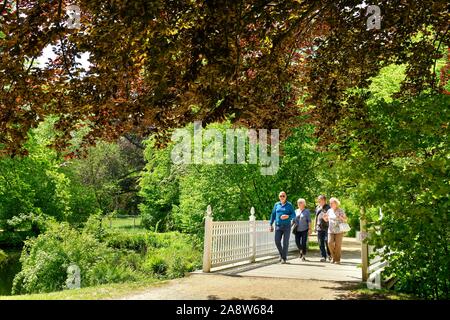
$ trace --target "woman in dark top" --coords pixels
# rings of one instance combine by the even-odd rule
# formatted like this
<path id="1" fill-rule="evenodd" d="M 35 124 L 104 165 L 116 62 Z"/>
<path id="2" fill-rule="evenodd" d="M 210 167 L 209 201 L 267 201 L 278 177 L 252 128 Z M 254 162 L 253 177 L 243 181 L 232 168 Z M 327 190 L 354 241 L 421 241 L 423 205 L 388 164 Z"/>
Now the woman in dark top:
<path id="1" fill-rule="evenodd" d="M 297 226 L 297 229 L 295 233 L 295 238 L 297 246 L 300 252 L 300 258 L 302 261 L 306 261 L 307 243 L 308 234 L 311 222 L 309 209 L 306 209 L 306 203 L 305 199 L 300 198 L 297 202 L 299 208 L 295 210 L 296 215 L 295 222 Z"/>

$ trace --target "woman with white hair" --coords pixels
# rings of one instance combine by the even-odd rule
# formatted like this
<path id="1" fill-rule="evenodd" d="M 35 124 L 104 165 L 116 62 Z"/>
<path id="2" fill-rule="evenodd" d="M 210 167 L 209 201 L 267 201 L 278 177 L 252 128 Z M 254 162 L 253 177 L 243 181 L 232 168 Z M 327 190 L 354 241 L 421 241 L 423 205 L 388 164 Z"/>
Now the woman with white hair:
<path id="1" fill-rule="evenodd" d="M 299 208 L 295 210 L 296 216 L 294 220 L 294 229 L 293 231 L 295 235 L 296 244 L 299 250 L 300 254 L 299 258 L 303 261 L 306 261 L 307 243 L 308 234 L 311 222 L 310 213 L 309 209 L 306 208 L 306 199 L 300 198 L 297 202 L 298 207 Z"/>
<path id="2" fill-rule="evenodd" d="M 327 212 L 324 219 L 328 220 L 328 244 L 329 248 L 332 258 L 332 263 L 340 264 L 341 256 L 341 249 L 344 232 L 340 229 L 340 224 L 346 223 L 347 219 L 344 211 L 340 207 L 340 201 L 336 198 L 332 197 L 329 201 L 331 208 Z"/>

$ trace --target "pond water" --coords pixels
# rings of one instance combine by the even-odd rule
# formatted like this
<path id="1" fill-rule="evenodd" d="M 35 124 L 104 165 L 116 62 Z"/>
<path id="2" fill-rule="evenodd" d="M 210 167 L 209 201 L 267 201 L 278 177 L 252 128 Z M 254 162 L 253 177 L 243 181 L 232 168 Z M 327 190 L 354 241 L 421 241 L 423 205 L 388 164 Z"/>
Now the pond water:
<path id="1" fill-rule="evenodd" d="M 4 251 L 8 256 L 8 260 L 0 266 L 0 295 L 11 295 L 12 286 L 13 280 L 15 276 L 21 269 L 20 261 L 19 260 L 21 252 L 19 251 Z"/>

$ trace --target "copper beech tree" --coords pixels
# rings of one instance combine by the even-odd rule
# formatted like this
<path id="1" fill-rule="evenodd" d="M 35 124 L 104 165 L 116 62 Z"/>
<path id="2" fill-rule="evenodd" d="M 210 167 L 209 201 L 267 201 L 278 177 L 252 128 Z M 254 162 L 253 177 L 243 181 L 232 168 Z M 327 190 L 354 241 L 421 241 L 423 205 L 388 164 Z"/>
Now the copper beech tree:
<path id="1" fill-rule="evenodd" d="M 60 117 L 56 127 L 61 133 L 54 146 L 66 150 L 73 130 L 87 125 L 90 130 L 84 139 L 84 144 L 91 144 L 98 138 L 110 140 L 127 133 L 144 136 L 154 132 L 163 144 L 171 130 L 196 120 L 206 123 L 230 119 L 236 124 L 260 128 L 280 128 L 283 137 L 289 134 L 289 128 L 300 125 L 296 115 L 308 112 L 317 123 L 317 134 L 323 135 L 345 111 L 338 102 L 347 88 L 367 86 L 369 77 L 375 75 L 380 68 L 389 63 L 407 63 L 407 77 L 403 85 L 402 94 L 413 95 L 428 88 L 439 90 L 432 69 L 441 48 L 449 44 L 448 24 L 449 14 L 447 1 L 412 0 L 370 1 L 380 8 L 381 27 L 367 30 L 368 11 L 363 1 L 342 1 L 178 0 L 131 1 L 125 0 L 81 0 L 77 1 L 49 0 L 0 0 L 0 153 L 11 155 L 20 153 L 28 131 L 51 113 Z M 71 4 L 79 6 L 81 13 L 79 29 L 69 28 L 66 7 Z M 47 46 L 53 46 L 56 58 L 39 67 L 35 62 Z M 77 59 L 83 53 L 89 53 L 90 68 L 85 71 Z"/>

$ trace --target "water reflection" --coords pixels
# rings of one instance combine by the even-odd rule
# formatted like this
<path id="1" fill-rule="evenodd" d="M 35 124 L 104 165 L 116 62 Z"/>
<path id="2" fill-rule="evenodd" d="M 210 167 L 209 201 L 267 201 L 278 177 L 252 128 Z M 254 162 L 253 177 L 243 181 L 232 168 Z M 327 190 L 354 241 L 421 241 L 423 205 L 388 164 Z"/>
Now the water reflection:
<path id="1" fill-rule="evenodd" d="M 19 259 L 20 257 L 20 251 L 8 251 L 4 250 L 8 256 L 7 261 L 0 266 L 0 295 L 11 295 L 13 280 L 16 274 L 20 271 L 21 267 Z"/>

